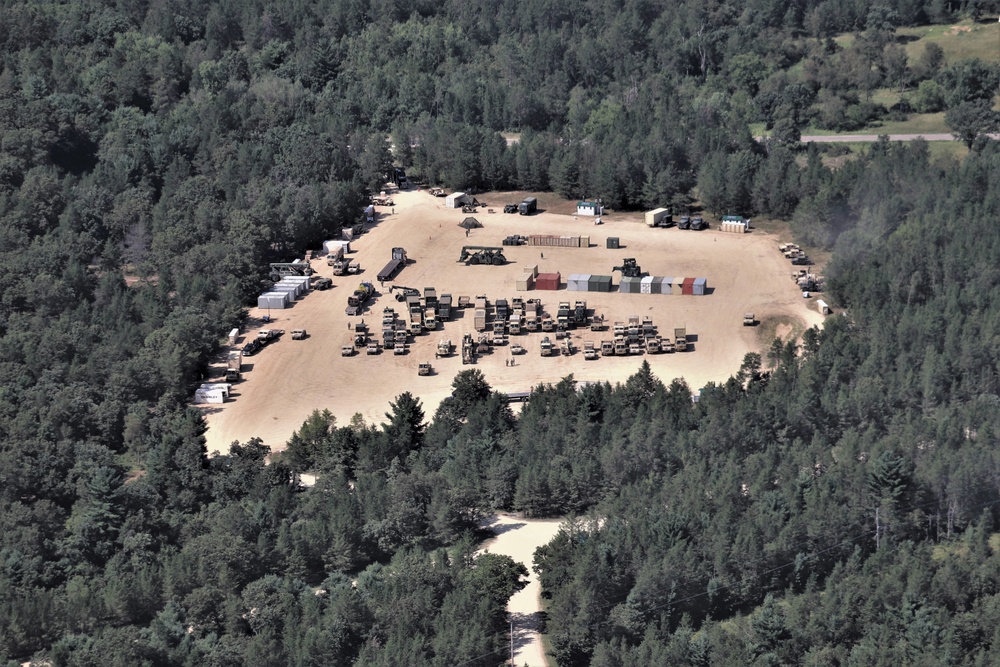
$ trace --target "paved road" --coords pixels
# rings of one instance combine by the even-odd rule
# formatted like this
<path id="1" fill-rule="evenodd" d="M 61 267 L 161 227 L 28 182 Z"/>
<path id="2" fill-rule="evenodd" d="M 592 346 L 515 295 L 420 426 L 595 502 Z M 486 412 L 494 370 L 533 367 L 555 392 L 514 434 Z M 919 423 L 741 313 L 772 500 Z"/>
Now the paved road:
<path id="1" fill-rule="evenodd" d="M 801 137 L 801 142 L 830 143 L 849 143 L 874 142 L 878 140 L 879 135 L 873 134 L 843 134 L 839 135 L 805 135 Z M 956 141 L 955 137 L 951 134 L 889 134 L 890 141 L 910 141 L 921 138 L 927 141 Z M 1000 139 L 1000 134 L 990 134 L 989 137 L 993 139 Z"/>

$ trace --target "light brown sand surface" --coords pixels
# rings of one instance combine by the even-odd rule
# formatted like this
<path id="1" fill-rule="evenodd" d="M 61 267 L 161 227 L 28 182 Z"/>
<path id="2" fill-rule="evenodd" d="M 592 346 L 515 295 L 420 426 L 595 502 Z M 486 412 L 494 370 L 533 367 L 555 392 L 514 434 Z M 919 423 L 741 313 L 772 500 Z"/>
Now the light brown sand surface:
<path id="1" fill-rule="evenodd" d="M 517 666 L 544 667 L 548 665 L 538 629 L 538 614 L 541 610 L 541 586 L 535 573 L 531 572 L 534 550 L 550 542 L 559 531 L 561 520 L 529 520 L 501 514 L 494 516 L 488 526 L 498 536 L 483 544 L 482 550 L 499 555 L 506 555 L 526 566 L 530 573 L 528 585 L 511 597 L 508 607 L 513 623 L 514 662 Z"/>
<path id="2" fill-rule="evenodd" d="M 429 420 L 440 401 L 450 393 L 452 380 L 461 369 L 478 368 L 496 391 L 526 391 L 540 383 L 555 382 L 571 373 L 577 381 L 625 381 L 645 359 L 663 382 L 682 376 L 695 391 L 710 381 L 722 382 L 736 372 L 745 354 L 766 346 L 757 329 L 742 327 L 742 313 L 753 310 L 764 326 L 772 319 L 811 326 L 822 320 L 790 279 L 791 265 L 775 248 L 783 240 L 757 230 L 744 236 L 711 230 L 698 232 L 647 228 L 636 214 L 604 216 L 604 225 L 596 226 L 593 219 L 544 211 L 532 216 L 502 214 L 506 194 L 479 195 L 496 213 L 481 209 L 475 216 L 485 225 L 467 237 L 458 223 L 467 216 L 459 210 L 444 208 L 444 199 L 417 190 L 394 193 L 395 209 L 380 208 L 376 227 L 353 243 L 351 258 L 359 261 L 365 273 L 357 277 L 334 277 L 334 289 L 310 292 L 290 309 L 271 311 L 274 322 L 268 326 L 286 330 L 285 337 L 246 360 L 244 376 L 224 405 L 204 406 L 209 451 L 227 451 L 230 443 L 256 437 L 278 451 L 314 409 L 329 409 L 343 426 L 358 412 L 370 423 L 380 423 L 394 398 L 406 390 L 420 398 Z M 393 246 L 404 246 L 411 260 L 393 282 L 422 290 L 427 285 L 454 296 L 485 294 L 490 298 L 541 298 L 546 312 L 554 316 L 557 302 L 583 299 L 609 322 L 650 314 L 662 335 L 673 338 L 673 327 L 685 326 L 694 348 L 686 353 L 603 358 L 586 362 L 580 352 L 570 356 L 539 357 L 540 332 L 509 337 L 528 349 L 508 368 L 509 346 L 480 357 L 474 366 L 463 366 L 460 354 L 435 361 L 435 344 L 445 337 L 458 346 L 465 331 L 474 333 L 472 308 L 464 311 L 437 331 L 414 338 L 407 355 L 341 356 L 341 346 L 352 341 L 349 325 L 359 320 L 345 315 L 346 299 L 360 280 L 372 280 L 390 258 Z M 643 270 L 654 276 L 706 277 L 710 294 L 689 296 L 567 292 L 564 280 L 572 273 L 611 275 L 611 268 L 627 257 L 635 257 Z M 467 266 L 457 262 L 463 244 L 498 246 L 510 234 L 590 235 L 590 248 L 503 247 L 509 262 L 506 266 Z M 529 264 L 538 264 L 542 272 L 561 272 L 564 285 L 560 291 L 515 292 L 515 280 Z M 404 312 L 385 285 L 383 292 L 362 317 L 380 339 L 382 309 L 386 304 Z M 571 338 L 578 349 L 587 340 L 611 339 L 610 333 L 577 329 Z M 291 340 L 286 332 L 300 327 L 309 330 L 307 340 Z M 430 361 L 436 373 L 418 377 L 417 364 Z M 320 276 L 332 275 L 323 258 L 312 261 Z M 621 238 L 622 249 L 607 250 L 605 241 L 610 235 Z M 251 308 L 251 321 L 266 314 Z M 621 274 L 613 273 L 616 286 Z"/>

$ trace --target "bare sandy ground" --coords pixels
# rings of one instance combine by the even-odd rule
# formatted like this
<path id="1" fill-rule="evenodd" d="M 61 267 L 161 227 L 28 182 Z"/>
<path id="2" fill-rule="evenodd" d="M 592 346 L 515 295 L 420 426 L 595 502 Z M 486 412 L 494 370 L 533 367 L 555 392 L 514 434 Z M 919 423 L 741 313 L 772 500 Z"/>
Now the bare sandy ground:
<path id="1" fill-rule="evenodd" d="M 530 573 L 528 585 L 511 597 L 507 607 L 514 623 L 514 662 L 517 666 L 546 667 L 549 663 L 546 658 L 538 628 L 541 608 L 541 587 L 537 576 L 531 569 L 535 549 L 549 542 L 557 535 L 561 520 L 529 520 L 501 514 L 494 517 L 487 525 L 498 536 L 482 544 L 482 551 L 508 556 L 526 566 Z"/>
<path id="2" fill-rule="evenodd" d="M 781 240 L 758 230 L 744 236 L 711 230 L 698 232 L 647 228 L 636 214 L 604 216 L 604 225 L 596 226 L 590 218 L 554 213 L 572 208 L 540 194 L 540 205 L 551 209 L 531 216 L 504 215 L 501 207 L 513 194 L 479 195 L 496 213 L 483 209 L 475 216 L 485 225 L 467 237 L 458 223 L 467 216 L 459 210 L 444 208 L 444 199 L 417 190 L 394 193 L 395 209 L 380 208 L 376 228 L 355 241 L 351 258 L 360 262 L 364 272 L 360 277 L 334 277 L 334 289 L 311 292 L 289 309 L 271 312 L 275 329 L 307 328 L 310 337 L 296 342 L 286 336 L 246 361 L 244 376 L 225 405 L 204 406 L 209 451 L 225 452 L 231 443 L 257 437 L 278 451 L 314 409 L 329 409 L 344 426 L 356 412 L 370 423 L 380 423 L 394 398 L 406 390 L 421 399 L 428 419 L 451 390 L 452 378 L 463 369 L 478 368 L 496 391 L 527 391 L 540 383 L 555 382 L 571 373 L 577 381 L 625 381 L 646 358 L 661 381 L 683 377 L 693 389 L 725 380 L 737 370 L 745 354 L 768 345 L 761 333 L 775 330 L 768 322 L 795 322 L 800 328 L 822 322 L 811 300 L 805 300 L 790 279 L 791 265 L 775 248 Z M 561 272 L 564 281 L 572 273 L 608 274 L 624 258 L 633 256 L 649 275 L 707 277 L 710 295 L 686 296 L 570 292 L 566 290 L 520 292 L 521 297 L 540 297 L 547 312 L 554 315 L 558 301 L 582 298 L 609 322 L 626 320 L 629 315 L 651 315 L 661 334 L 673 338 L 673 327 L 685 326 L 694 344 L 687 353 L 604 358 L 586 362 L 581 354 L 543 358 L 538 354 L 542 332 L 511 336 L 528 349 L 510 368 L 504 362 L 511 357 L 506 346 L 480 358 L 475 366 L 463 366 L 460 354 L 435 361 L 434 348 L 441 338 L 459 344 L 464 332 L 474 332 L 470 308 L 436 332 L 416 337 L 408 354 L 341 357 L 341 346 L 351 341 L 350 325 L 358 320 L 345 315 L 346 299 L 361 279 L 373 281 L 396 245 L 406 248 L 411 261 L 397 276 L 394 283 L 420 289 L 434 285 L 439 293 L 462 295 L 512 298 L 523 265 L 538 264 L 542 272 Z M 507 235 L 536 233 L 591 236 L 590 248 L 505 247 L 507 266 L 467 266 L 456 262 L 463 244 L 499 245 Z M 385 284 L 385 291 L 362 316 L 380 338 L 382 308 L 388 304 L 403 312 Z M 598 343 L 611 334 L 577 330 L 572 339 L 578 349 L 586 339 Z M 742 327 L 742 314 L 753 310 L 763 325 L 758 329 Z M 436 373 L 418 377 L 417 364 L 430 361 Z M 319 275 L 332 275 L 324 259 L 312 262 Z M 605 249 L 608 236 L 621 237 L 621 250 Z M 252 308 L 251 319 L 266 314 Z"/>

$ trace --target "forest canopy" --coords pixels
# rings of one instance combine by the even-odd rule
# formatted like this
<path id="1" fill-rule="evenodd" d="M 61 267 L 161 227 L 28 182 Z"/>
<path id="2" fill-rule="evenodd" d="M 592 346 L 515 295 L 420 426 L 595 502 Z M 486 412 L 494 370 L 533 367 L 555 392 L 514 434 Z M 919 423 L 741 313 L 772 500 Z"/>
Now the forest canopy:
<path id="1" fill-rule="evenodd" d="M 14 664 L 36 658 L 57 665 L 498 665 L 507 650 L 505 603 L 527 573 L 509 558 L 476 555 L 479 520 L 494 510 L 572 517 L 558 538 L 535 555 L 549 605 L 548 631 L 558 665 L 709 664 L 997 664 L 1000 353 L 1000 150 L 983 134 L 996 127 L 997 62 L 926 49 L 913 58 L 900 48 L 897 27 L 979 17 L 996 3 L 939 1 L 839 2 L 494 1 L 82 2 L 4 2 L 0 23 L 0 657 Z M 518 417 L 476 371 L 456 376 L 452 395 L 429 416 L 418 396 L 401 391 L 379 425 L 316 411 L 271 464 L 260 440 L 236 443 L 225 456 L 206 456 L 203 418 L 186 403 L 201 374 L 264 281 L 268 261 L 285 261 L 353 222 L 394 163 L 420 179 L 457 188 L 553 190 L 567 197 L 599 196 L 613 209 L 701 203 L 711 211 L 787 218 L 799 239 L 835 251 L 827 276 L 831 299 L 848 311 L 794 343 L 777 343 L 692 402 L 691 387 L 643 368 L 623 385 L 578 386 L 571 378 L 537 389 Z M 963 160 L 933 158 L 926 142 L 878 143 L 836 168 L 797 141 L 803 127 L 850 130 L 908 109 L 881 107 L 871 93 L 886 85 L 906 92 L 913 112 L 942 112 L 971 150 Z M 297 475 L 318 472 L 318 485 L 305 489 Z M 755 141 L 751 124 L 763 124 L 771 139 Z"/>

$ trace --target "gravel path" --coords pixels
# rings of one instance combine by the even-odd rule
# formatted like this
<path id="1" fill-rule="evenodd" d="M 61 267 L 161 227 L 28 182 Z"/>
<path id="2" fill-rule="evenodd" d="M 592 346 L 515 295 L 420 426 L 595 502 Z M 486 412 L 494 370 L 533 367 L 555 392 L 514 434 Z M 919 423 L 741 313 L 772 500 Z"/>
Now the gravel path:
<path id="1" fill-rule="evenodd" d="M 842 134 L 838 135 L 803 135 L 800 141 L 808 143 L 849 143 L 872 142 L 877 141 L 880 135 L 872 134 Z M 921 138 L 927 141 L 956 141 L 955 137 L 951 134 L 931 134 L 889 134 L 889 140 L 894 141 L 910 141 Z M 990 139 L 1000 139 L 1000 134 L 989 134 Z"/>

